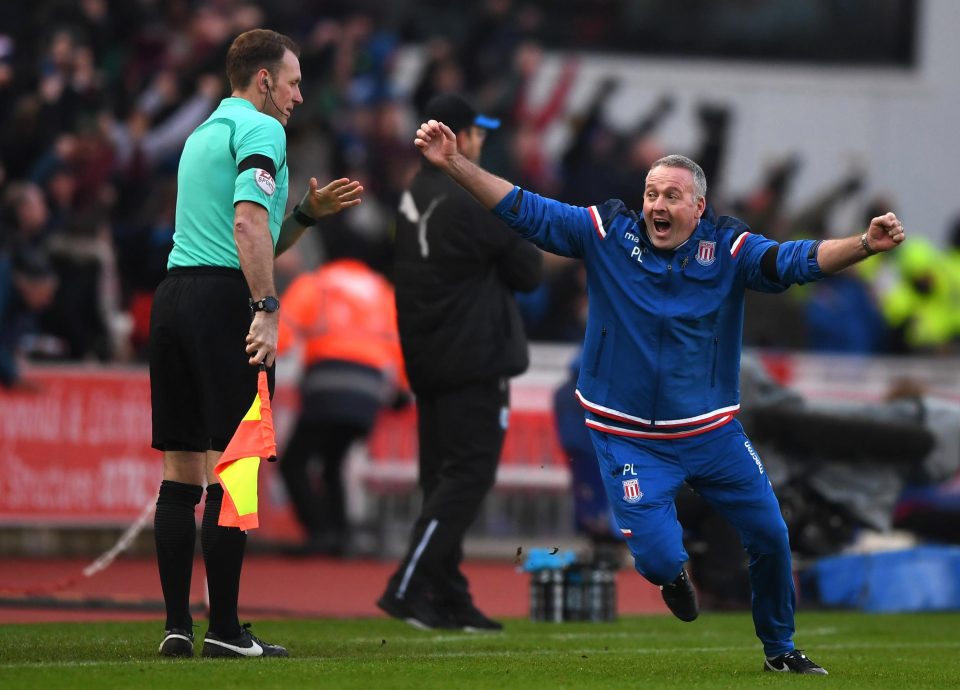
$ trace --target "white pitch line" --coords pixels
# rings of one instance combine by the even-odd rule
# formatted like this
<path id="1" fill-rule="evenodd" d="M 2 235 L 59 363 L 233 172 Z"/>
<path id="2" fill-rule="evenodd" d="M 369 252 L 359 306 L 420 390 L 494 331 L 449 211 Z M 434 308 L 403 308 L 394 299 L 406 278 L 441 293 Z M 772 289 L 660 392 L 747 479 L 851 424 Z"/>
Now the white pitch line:
<path id="1" fill-rule="evenodd" d="M 420 654 L 402 654 L 390 656 L 391 660 L 402 660 L 408 658 L 436 658 L 535 657 L 572 654 L 617 655 L 621 657 L 625 655 L 678 654 L 691 653 L 725 653 L 758 650 L 758 644 L 736 646 L 674 647 L 623 649 L 595 648 L 515 650 L 484 650 L 456 652 L 427 652 Z M 27 669 L 85 667 L 108 667 L 149 664 L 169 665 L 172 661 L 160 659 L 153 660 L 132 659 L 124 661 L 98 661 L 92 660 L 47 662 L 1 663 L 0 669 Z M 890 650 L 924 648 L 960 648 L 960 640 L 954 641 L 940 641 L 889 643 L 855 643 L 819 644 L 816 651 L 831 650 L 880 649 Z M 355 657 L 322 655 L 316 656 L 293 657 L 283 663 L 293 663 L 301 661 L 314 663 L 318 658 L 340 661 L 348 660 Z M 371 639 L 364 642 L 380 645 L 379 641 Z"/>

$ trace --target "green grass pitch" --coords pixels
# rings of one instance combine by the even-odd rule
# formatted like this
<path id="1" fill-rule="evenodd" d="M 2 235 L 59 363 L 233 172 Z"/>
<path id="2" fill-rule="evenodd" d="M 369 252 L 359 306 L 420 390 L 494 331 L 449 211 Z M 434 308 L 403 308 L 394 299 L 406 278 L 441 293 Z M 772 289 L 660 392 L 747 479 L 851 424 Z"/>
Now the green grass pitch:
<path id="1" fill-rule="evenodd" d="M 818 686 L 837 688 L 948 688 L 960 686 L 960 613 L 880 615 L 846 612 L 805 612 L 798 616 L 797 644 L 831 672 L 829 677 L 785 676 L 761 672 L 762 654 L 748 613 L 704 613 L 695 623 L 685 624 L 667 616 L 628 617 L 606 624 L 575 623 L 550 624 L 508 619 L 504 633 L 422 632 L 390 619 L 258 621 L 252 630 L 264 638 L 288 646 L 290 659 L 186 660 L 161 659 L 156 652 L 163 628 L 159 622 L 14 625 L 0 626 L 0 688 L 20 689 L 203 688 L 272 688 L 382 689 L 473 688 L 571 690 L 602 688 L 733 688 Z"/>

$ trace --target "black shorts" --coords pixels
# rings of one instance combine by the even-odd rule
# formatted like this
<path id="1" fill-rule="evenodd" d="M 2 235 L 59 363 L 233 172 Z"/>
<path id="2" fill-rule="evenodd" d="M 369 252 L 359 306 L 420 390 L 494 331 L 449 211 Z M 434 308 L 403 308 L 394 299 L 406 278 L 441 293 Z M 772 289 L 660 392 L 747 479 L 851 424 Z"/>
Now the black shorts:
<path id="1" fill-rule="evenodd" d="M 156 291 L 151 312 L 149 357 L 152 410 L 152 447 L 165 451 L 223 451 L 256 396 L 259 367 L 249 365 L 245 339 L 251 322 L 248 286 L 241 271 L 226 267 L 172 268 Z M 275 385 L 272 367 L 268 372 L 271 394 Z"/>

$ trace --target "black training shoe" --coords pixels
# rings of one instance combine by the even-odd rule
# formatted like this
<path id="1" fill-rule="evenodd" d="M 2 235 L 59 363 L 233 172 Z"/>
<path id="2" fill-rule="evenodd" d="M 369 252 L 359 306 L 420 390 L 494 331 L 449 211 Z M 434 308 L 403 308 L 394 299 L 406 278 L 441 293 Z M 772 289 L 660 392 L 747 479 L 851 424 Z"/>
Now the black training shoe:
<path id="1" fill-rule="evenodd" d="M 179 628 L 172 628 L 165 631 L 164 637 L 159 648 L 159 654 L 170 657 L 192 657 L 194 652 L 194 636 L 192 630 L 188 630 Z"/>
<path id="2" fill-rule="evenodd" d="M 662 598 L 672 613 L 679 619 L 686 622 L 694 621 L 698 617 L 699 609 L 696 592 L 685 569 L 683 569 L 673 583 L 660 586 Z"/>
<path id="3" fill-rule="evenodd" d="M 231 639 L 224 639 L 212 632 L 208 631 L 205 637 L 202 652 L 202 657 L 215 658 L 262 657 L 289 657 L 288 651 L 282 646 L 269 644 L 259 639 L 249 631 L 250 623 L 244 623 L 240 635 Z"/>
<path id="4" fill-rule="evenodd" d="M 440 629 L 450 629 L 455 627 L 449 617 L 440 611 L 426 598 L 421 596 L 400 598 L 388 592 L 379 598 L 376 603 L 379 608 L 392 617 L 405 622 L 416 628 L 423 630 Z"/>
<path id="5" fill-rule="evenodd" d="M 829 675 L 826 670 L 811 660 L 799 649 L 795 649 L 791 651 L 773 658 L 766 658 L 763 670 L 771 672 L 824 675 Z"/>
<path id="6" fill-rule="evenodd" d="M 501 623 L 490 618 L 484 614 L 470 602 L 453 606 L 450 610 L 449 615 L 453 628 L 457 628 L 467 632 L 489 632 L 500 631 L 504 628 Z"/>

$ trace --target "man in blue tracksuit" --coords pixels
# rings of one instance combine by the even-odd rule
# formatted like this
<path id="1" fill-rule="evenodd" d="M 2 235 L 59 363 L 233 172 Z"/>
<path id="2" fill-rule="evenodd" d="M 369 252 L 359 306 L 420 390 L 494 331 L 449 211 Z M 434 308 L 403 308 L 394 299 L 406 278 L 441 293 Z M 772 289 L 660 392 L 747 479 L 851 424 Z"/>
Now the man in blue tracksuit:
<path id="1" fill-rule="evenodd" d="M 674 505 L 675 494 L 686 481 L 737 528 L 749 557 L 755 628 L 765 650 L 764 670 L 825 675 L 826 671 L 793 647 L 795 597 L 787 530 L 762 462 L 734 416 L 739 410 L 739 370 L 745 288 L 775 293 L 840 270 L 878 252 L 892 250 L 904 240 L 904 230 L 893 212 L 874 218 L 862 235 L 841 239 L 776 243 L 752 232 L 737 218 L 717 217 L 706 206 L 706 179 L 700 166 L 686 157 L 672 154 L 653 163 L 645 181 L 643 210 L 639 216 L 617 199 L 587 208 L 566 205 L 521 189 L 475 165 L 457 152 L 455 138 L 447 126 L 432 119 L 419 127 L 415 142 L 421 153 L 524 237 L 547 251 L 585 260 L 589 308 L 582 367 L 576 394 L 584 409 L 615 518 L 629 545 L 639 574 L 661 587 L 664 600 L 676 617 L 690 622 L 698 616 L 696 595 L 683 566 L 687 558 Z"/>

